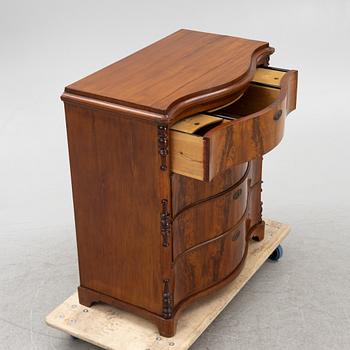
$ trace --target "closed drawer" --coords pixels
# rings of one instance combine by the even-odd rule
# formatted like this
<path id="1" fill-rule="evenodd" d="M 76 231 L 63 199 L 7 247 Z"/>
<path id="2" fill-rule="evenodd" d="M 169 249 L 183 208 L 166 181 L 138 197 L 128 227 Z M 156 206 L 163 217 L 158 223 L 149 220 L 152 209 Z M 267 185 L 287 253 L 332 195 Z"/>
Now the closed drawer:
<path id="1" fill-rule="evenodd" d="M 259 170 L 255 161 L 250 161 L 252 162 L 243 163 L 227 169 L 219 174 L 211 182 L 205 182 L 177 174 L 173 174 L 171 178 L 172 190 L 172 210 L 173 216 L 176 216 L 179 212 L 204 200 L 206 200 L 217 195 L 227 190 L 242 180 L 248 171 L 249 173 L 249 178 L 256 177 L 255 174 L 259 172 Z"/>
<path id="2" fill-rule="evenodd" d="M 214 285 L 225 279 L 232 274 L 241 262 L 244 256 L 246 247 L 246 234 L 245 221 L 244 221 L 225 234 L 211 241 L 193 248 L 185 252 L 176 259 L 174 263 L 175 277 L 175 284 L 174 303 L 177 304 L 187 297 Z"/>
<path id="3" fill-rule="evenodd" d="M 197 245 L 221 235 L 234 227 L 243 217 L 247 207 L 248 189 L 248 181 L 246 176 L 242 183 L 209 200 L 200 203 L 181 212 L 174 219 L 172 228 L 173 230 L 173 256 L 175 257 L 187 250 Z"/>
<path id="4" fill-rule="evenodd" d="M 296 108 L 297 71 L 285 71 L 269 68 L 258 68 L 254 78 L 242 97 L 233 103 L 214 112 L 204 113 L 190 118 L 188 125 L 184 120 L 172 126 L 170 136 L 171 170 L 176 173 L 200 180 L 210 181 L 219 173 L 235 165 L 243 163 L 258 157 L 274 148 L 281 140 L 283 135 L 285 118 L 288 113 Z"/>

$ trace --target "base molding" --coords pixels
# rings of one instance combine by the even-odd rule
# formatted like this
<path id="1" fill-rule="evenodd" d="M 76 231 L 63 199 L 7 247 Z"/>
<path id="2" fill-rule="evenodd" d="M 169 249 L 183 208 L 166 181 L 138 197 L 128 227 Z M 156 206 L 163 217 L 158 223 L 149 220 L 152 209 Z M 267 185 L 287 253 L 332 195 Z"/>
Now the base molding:
<path id="1" fill-rule="evenodd" d="M 103 303 L 99 303 L 88 308 L 83 305 L 79 304 L 78 293 L 74 294 L 54 310 L 46 317 L 46 321 L 49 326 L 59 329 L 71 335 L 106 349 L 119 350 L 142 350 L 146 349 L 163 350 L 169 349 L 170 342 L 177 350 L 187 350 L 243 287 L 268 258 L 275 249 L 289 233 L 290 229 L 288 225 L 270 220 L 266 220 L 265 238 L 261 241 L 250 241 L 247 256 L 241 272 L 234 280 L 225 287 L 197 302 L 183 312 L 179 320 L 176 335 L 170 339 L 166 339 L 160 336 L 154 322 L 148 322 L 146 313 L 139 317 L 132 313 L 123 311 L 123 304 L 114 304 L 117 308 Z M 98 299 L 93 291 L 80 287 L 79 291 L 84 289 L 82 302 L 88 304 Z M 164 333 L 169 334 L 173 332 L 172 323 L 164 319 L 163 325 Z M 113 300 L 108 300 L 109 305 Z"/>
<path id="2" fill-rule="evenodd" d="M 78 291 L 79 303 L 87 307 L 91 307 L 93 304 L 104 303 L 126 311 L 131 312 L 152 322 L 157 326 L 160 335 L 169 338 L 175 335 L 179 318 L 186 308 L 198 300 L 209 295 L 222 288 L 234 280 L 239 274 L 243 268 L 248 252 L 249 241 L 251 238 L 260 241 L 264 238 L 265 226 L 265 222 L 263 221 L 251 227 L 245 238 L 247 242 L 243 258 L 239 264 L 227 277 L 213 285 L 192 295 L 189 296 L 176 305 L 170 317 L 166 318 L 142 308 L 125 302 L 97 291 L 92 290 L 83 286 L 78 286 Z"/>
<path id="3" fill-rule="evenodd" d="M 91 307 L 95 304 L 102 303 L 110 305 L 122 310 L 133 313 L 150 321 L 156 325 L 159 330 L 159 332 L 162 336 L 169 337 L 173 336 L 176 330 L 176 324 L 177 319 L 165 319 L 158 315 L 149 311 L 133 305 L 124 302 L 112 297 L 85 287 L 79 286 L 78 289 L 78 295 L 79 303 L 87 307 Z"/>
<path id="4" fill-rule="evenodd" d="M 256 241 L 261 241 L 264 239 L 265 235 L 265 221 L 261 221 L 261 222 L 253 226 L 250 230 L 250 238 Z"/>

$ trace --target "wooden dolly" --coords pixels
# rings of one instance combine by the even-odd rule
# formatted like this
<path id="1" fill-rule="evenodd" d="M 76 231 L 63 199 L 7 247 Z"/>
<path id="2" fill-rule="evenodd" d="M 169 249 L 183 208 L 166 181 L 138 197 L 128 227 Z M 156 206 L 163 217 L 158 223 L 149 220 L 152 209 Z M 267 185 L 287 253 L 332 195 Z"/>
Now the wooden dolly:
<path id="1" fill-rule="evenodd" d="M 63 331 L 75 337 L 109 350 L 187 350 L 213 321 L 269 257 L 273 260 L 278 260 L 282 254 L 282 250 L 280 244 L 290 231 L 290 227 L 285 224 L 265 219 L 266 225 L 265 238 L 261 242 L 251 241 L 249 247 L 248 255 L 243 269 L 239 276 L 229 285 L 210 296 L 203 299 L 189 307 L 180 317 L 176 335 L 171 338 L 160 337 L 156 326 L 146 320 L 104 304 L 97 304 L 89 309 L 79 304 L 77 293 L 74 294 L 49 314 L 46 318 L 46 322 L 50 326 Z"/>

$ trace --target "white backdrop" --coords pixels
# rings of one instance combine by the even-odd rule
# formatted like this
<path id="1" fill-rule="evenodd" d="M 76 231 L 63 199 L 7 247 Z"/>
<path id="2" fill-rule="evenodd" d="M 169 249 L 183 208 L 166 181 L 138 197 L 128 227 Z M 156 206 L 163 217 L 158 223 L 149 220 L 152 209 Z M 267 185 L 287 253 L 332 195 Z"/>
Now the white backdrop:
<path id="1" fill-rule="evenodd" d="M 1 178 L 0 187 L 1 231 L 11 229 L 50 226 L 71 226 L 73 222 L 63 105 L 59 98 L 64 86 L 135 51 L 180 28 L 187 28 L 269 41 L 277 51 L 271 58 L 271 66 L 299 69 L 298 109 L 289 116 L 284 140 L 278 148 L 266 156 L 264 194 L 266 215 L 290 222 L 305 220 L 315 223 L 345 220 L 349 209 L 347 180 L 349 172 L 349 148 L 348 137 L 350 129 L 348 106 L 349 99 L 350 19 L 350 4 L 346 1 L 302 1 L 286 5 L 279 1 L 259 1 L 236 4 L 231 1 L 158 1 L 137 2 L 133 1 L 10 1 L 2 3 L 0 17 L 0 60 L 1 83 L 0 140 Z"/>
<path id="2" fill-rule="evenodd" d="M 24 267 L 28 275 L 22 291 L 28 288 L 28 295 L 45 295 L 45 283 L 38 277 L 35 283 L 42 283 L 39 291 L 30 284 L 31 273 L 38 276 L 36 256 L 57 244 L 64 237 L 69 256 L 65 261 L 71 280 L 61 281 L 66 287 L 52 302 L 56 302 L 75 288 L 77 275 L 73 215 L 63 104 L 59 98 L 64 86 L 113 62 L 181 28 L 186 28 L 268 41 L 277 49 L 270 62 L 271 66 L 299 69 L 298 109 L 288 116 L 285 137 L 280 145 L 265 157 L 263 194 L 264 215 L 292 225 L 293 235 L 288 242 L 290 255 L 296 257 L 300 250 L 309 274 L 304 276 L 305 287 L 318 274 L 337 275 L 339 279 L 329 282 L 324 276 L 318 283 L 324 294 L 314 290 L 320 308 L 330 302 L 326 289 L 330 288 L 341 302 L 343 287 L 350 291 L 349 272 L 350 207 L 349 202 L 349 146 L 350 124 L 349 120 L 350 2 L 346 1 L 217 1 L 102 1 L 36 1 L 1 0 L 0 9 L 0 243 L 4 251 L 0 258 L 0 271 L 4 271 L 0 288 L 4 319 L 11 334 L 21 334 L 9 327 L 8 322 L 29 329 L 29 323 L 40 330 L 42 326 L 39 320 L 35 321 L 29 307 L 24 309 L 24 317 L 15 316 L 7 305 L 26 299 L 12 291 L 21 287 L 13 281 Z M 342 306 L 332 299 L 333 306 L 314 316 L 315 320 L 332 311 L 335 304 L 340 313 L 310 331 L 317 340 L 317 327 L 321 327 L 324 334 L 334 332 L 331 319 L 340 320 L 348 327 L 350 323 L 350 300 L 342 300 Z M 335 340 L 333 349 L 349 348 L 350 340 L 344 333 Z M 34 340 L 31 332 L 31 348 L 46 349 L 45 341 Z M 327 338 L 320 337 L 318 343 L 318 350 L 327 344 Z M 40 274 L 50 271 L 42 264 Z M 7 339 L 0 327 L 0 339 Z M 49 254 L 39 261 L 50 261 Z M 16 350 L 21 349 L 21 343 L 17 343 Z"/>

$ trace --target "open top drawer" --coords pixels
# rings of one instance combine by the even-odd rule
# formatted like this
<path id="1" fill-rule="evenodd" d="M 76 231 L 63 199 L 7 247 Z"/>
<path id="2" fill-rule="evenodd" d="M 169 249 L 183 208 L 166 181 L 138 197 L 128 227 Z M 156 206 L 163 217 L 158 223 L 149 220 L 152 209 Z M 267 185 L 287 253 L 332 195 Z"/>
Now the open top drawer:
<path id="1" fill-rule="evenodd" d="M 214 111 L 206 112 L 182 120 L 171 127 L 170 143 L 171 163 L 171 170 L 176 173 L 200 180 L 209 181 L 219 173 L 232 166 L 248 161 L 266 153 L 278 145 L 283 136 L 286 114 L 295 109 L 296 101 L 297 79 L 297 71 L 272 68 L 258 68 L 250 85 L 240 98 L 232 103 Z"/>

